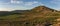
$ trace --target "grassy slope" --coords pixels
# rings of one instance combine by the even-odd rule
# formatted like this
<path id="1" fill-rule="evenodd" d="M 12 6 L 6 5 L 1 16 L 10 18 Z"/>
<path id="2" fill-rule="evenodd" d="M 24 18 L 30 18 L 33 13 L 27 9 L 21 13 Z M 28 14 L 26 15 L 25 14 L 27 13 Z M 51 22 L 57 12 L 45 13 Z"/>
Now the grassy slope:
<path id="1" fill-rule="evenodd" d="M 50 23 L 54 24 L 55 21 L 56 23 L 56 19 L 60 17 L 57 16 L 60 16 L 60 13 L 56 12 L 51 12 L 43 13 L 39 12 L 41 13 L 35 12 L 29 12 L 25 13 L 25 14 L 24 13 L 20 15 L 21 14 L 15 14 L 6 16 L 2 16 L 1 15 L 0 20 L 6 20 L 15 21 L 19 21 L 24 24 L 21 25 L 20 23 L 21 26 L 23 25 L 26 26 L 24 25 L 28 26 L 35 26 L 37 24 L 42 24 L 46 22 L 50 22 Z M 26 15 L 24 16 L 20 16 L 23 15 Z M 33 25 L 33 24 L 34 24 L 35 25 Z"/>

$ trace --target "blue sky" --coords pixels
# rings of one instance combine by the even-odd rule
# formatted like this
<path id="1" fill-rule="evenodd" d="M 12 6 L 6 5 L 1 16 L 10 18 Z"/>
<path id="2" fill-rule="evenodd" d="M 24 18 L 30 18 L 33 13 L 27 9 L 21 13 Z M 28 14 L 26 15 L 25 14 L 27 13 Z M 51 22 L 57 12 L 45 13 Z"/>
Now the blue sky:
<path id="1" fill-rule="evenodd" d="M 28 10 L 33 8 L 37 6 L 43 5 L 57 10 L 60 10 L 60 0 L 0 0 L 0 11 L 5 11 L 18 10 Z"/>

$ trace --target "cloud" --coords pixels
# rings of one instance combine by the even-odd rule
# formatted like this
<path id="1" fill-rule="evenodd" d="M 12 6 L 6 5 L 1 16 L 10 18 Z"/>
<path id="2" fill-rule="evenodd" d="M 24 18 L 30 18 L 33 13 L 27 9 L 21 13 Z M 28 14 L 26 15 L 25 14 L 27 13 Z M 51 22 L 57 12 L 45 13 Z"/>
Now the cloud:
<path id="1" fill-rule="evenodd" d="M 60 9 L 60 0 L 54 0 L 50 1 L 51 4 L 55 4 L 56 8 L 55 6 L 56 10 Z"/>
<path id="2" fill-rule="evenodd" d="M 11 0 L 11 3 L 21 3 L 19 1 Z"/>
<path id="3" fill-rule="evenodd" d="M 20 4 L 30 6 L 34 4 L 40 3 L 37 1 L 27 2 L 15 0 L 11 0 L 10 3 L 13 4 Z"/>
<path id="4" fill-rule="evenodd" d="M 32 1 L 34 2 L 25 2 L 25 6 L 26 5 L 30 6 L 31 5 L 39 3 L 36 1 Z"/>
<path id="5" fill-rule="evenodd" d="M 10 3 L 9 2 L 5 3 L 7 2 L 0 2 L 0 5 L 4 5 L 3 4 L 5 5 Z"/>
<path id="6" fill-rule="evenodd" d="M 0 3 L 3 7 L 5 7 L 5 9 L 4 8 L 2 8 L 0 10 L 9 10 L 9 11 L 13 9 L 13 10 L 16 9 L 17 10 L 17 9 L 21 9 L 22 10 L 24 9 L 25 10 L 25 9 L 32 9 L 34 7 L 39 5 L 44 5 L 43 3 L 37 1 L 29 1 L 29 2 L 25 2 L 21 0 L 19 2 L 18 0 L 10 0 L 9 2 L 0 2 Z M 19 7 L 15 7 L 14 5 L 19 6 Z M 17 4 L 19 4 L 17 5 Z M 32 7 L 32 6 L 34 6 Z M 4 4 L 4 5 L 3 4 Z M 9 5 L 8 5 L 9 4 Z M 5 5 L 5 6 L 4 6 Z M 7 6 L 6 5 L 7 5 Z M 9 8 L 8 8 L 9 7 Z M 13 7 L 13 8 L 12 8 Z"/>
<path id="7" fill-rule="evenodd" d="M 16 0 L 10 0 L 10 2 L 0 2 L 0 4 L 6 4 L 4 5 L 9 4 L 17 4 L 21 5 L 19 4 L 24 5 L 31 6 L 37 4 L 44 5 L 40 2 L 36 1 L 25 2 L 21 0 L 20 1 Z"/>
<path id="8" fill-rule="evenodd" d="M 25 2 L 21 1 L 15 0 L 11 0 L 8 2 L 1 1 L 0 4 L 0 5 L 5 4 L 3 5 L 12 4 L 23 4 Z"/>
<path id="9" fill-rule="evenodd" d="M 53 0 L 49 3 L 60 5 L 60 0 Z"/>
<path id="10" fill-rule="evenodd" d="M 9 1 L 14 4 L 18 4 L 23 3 L 23 1 L 13 0 Z"/>

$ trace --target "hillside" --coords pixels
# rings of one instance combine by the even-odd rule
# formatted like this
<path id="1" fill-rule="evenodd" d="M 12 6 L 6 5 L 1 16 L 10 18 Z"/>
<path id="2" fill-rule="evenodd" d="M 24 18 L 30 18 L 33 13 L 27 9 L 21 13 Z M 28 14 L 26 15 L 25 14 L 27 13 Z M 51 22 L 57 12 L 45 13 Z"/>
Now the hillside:
<path id="1" fill-rule="evenodd" d="M 55 26 L 56 22 L 57 24 L 58 22 L 57 19 L 60 18 L 60 12 L 56 10 L 49 8 L 45 6 L 40 6 L 36 7 L 30 10 L 20 10 L 7 12 L 0 12 L 0 25 L 3 26 L 11 26 L 9 25 L 14 26 L 52 26 L 50 25 Z M 3 14 L 2 15 L 2 13 L 3 13 Z M 60 22 L 59 21 L 59 23 L 60 23 Z M 58 24 L 58 25 L 59 25 L 60 24 Z"/>

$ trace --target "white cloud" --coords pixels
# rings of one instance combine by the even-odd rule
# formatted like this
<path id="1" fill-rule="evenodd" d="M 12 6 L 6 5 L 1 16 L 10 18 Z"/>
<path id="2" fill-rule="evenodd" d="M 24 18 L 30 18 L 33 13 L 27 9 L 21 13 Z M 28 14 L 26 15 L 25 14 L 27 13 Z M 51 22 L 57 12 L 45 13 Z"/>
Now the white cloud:
<path id="1" fill-rule="evenodd" d="M 40 2 L 41 3 L 39 3 L 42 7 L 44 4 Z"/>
<path id="2" fill-rule="evenodd" d="M 28 6 L 35 4 L 40 3 L 36 1 L 32 1 L 34 2 L 25 2 L 25 5 L 30 5 Z"/>
<path id="3" fill-rule="evenodd" d="M 32 7 L 33 6 L 44 5 L 43 3 L 36 1 L 27 2 L 15 0 L 12 0 L 9 2 L 4 3 L 6 2 L 0 2 L 1 5 L 5 4 L 3 5 L 7 4 L 5 5 L 10 4 L 8 6 L 4 8 L 0 8 L 0 10 L 6 10 L 4 11 L 8 10 L 8 11 L 16 9 L 16 10 L 19 9 L 23 10 L 24 8 L 24 10 L 27 9 L 31 9 Z M 17 8 L 16 8 L 14 5 L 12 9 L 10 5 L 11 4 L 17 4 L 22 5 Z M 10 6 L 9 8 L 7 7 Z M 24 5 L 24 6 L 23 7 L 23 5 Z M 27 8 L 27 6 L 28 6 L 28 7 Z"/>
<path id="4" fill-rule="evenodd" d="M 4 2 L 0 2 L 0 4 L 20 4 L 28 6 L 30 6 L 34 4 L 38 4 L 39 2 L 38 1 L 28 2 L 21 1 L 15 0 L 10 0 L 10 2 L 6 2 L 6 3 Z"/>
<path id="5" fill-rule="evenodd" d="M 24 2 L 23 1 L 13 0 L 11 0 L 11 3 L 15 4 L 19 4 Z"/>
<path id="6" fill-rule="evenodd" d="M 33 3 L 40 3 L 38 1 L 34 1 Z"/>
<path id="7" fill-rule="evenodd" d="M 12 4 L 23 4 L 25 2 L 21 1 L 15 0 L 10 0 L 10 2 L 0 2 L 0 5 L 5 4 L 3 5 Z"/>
<path id="8" fill-rule="evenodd" d="M 11 3 L 21 3 L 19 1 L 11 0 Z"/>

